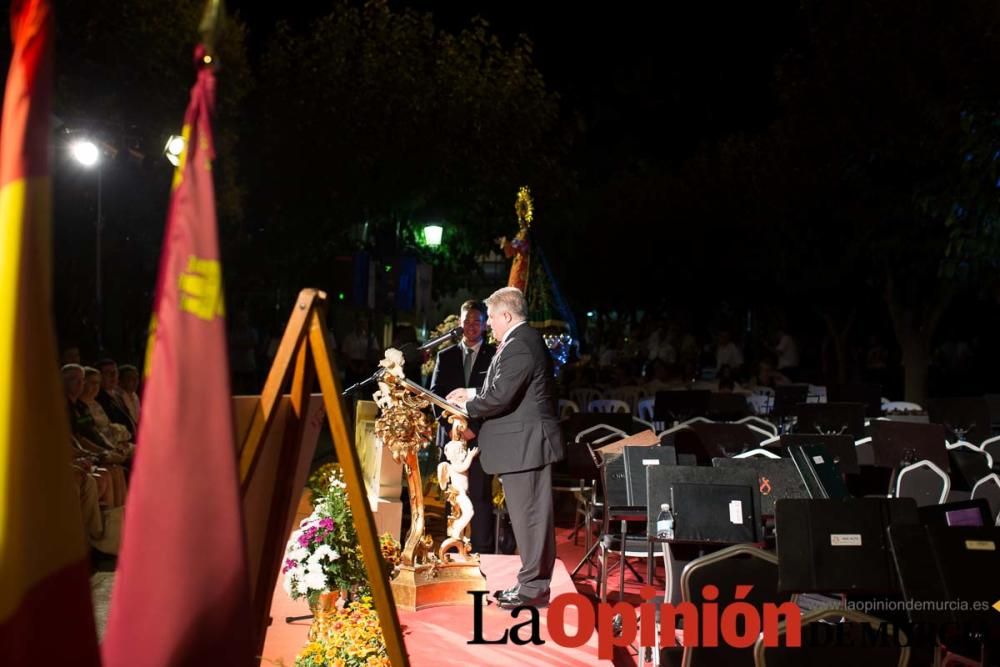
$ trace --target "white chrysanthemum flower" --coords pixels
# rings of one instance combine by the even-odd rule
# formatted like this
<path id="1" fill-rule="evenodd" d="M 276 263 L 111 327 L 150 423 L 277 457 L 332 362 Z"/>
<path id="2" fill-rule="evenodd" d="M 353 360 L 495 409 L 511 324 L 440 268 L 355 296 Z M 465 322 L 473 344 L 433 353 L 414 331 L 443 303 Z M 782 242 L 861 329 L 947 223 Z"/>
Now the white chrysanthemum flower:
<path id="1" fill-rule="evenodd" d="M 306 587 L 313 590 L 326 590 L 327 586 L 327 582 L 326 575 L 322 572 L 307 571 L 302 580 Z"/>
<path id="2" fill-rule="evenodd" d="M 294 550 L 288 553 L 287 556 L 290 559 L 300 563 L 306 560 L 310 557 L 310 552 L 305 547 L 299 547 Z"/>
<path id="3" fill-rule="evenodd" d="M 327 558 L 330 560 L 335 560 L 339 558 L 339 554 L 328 545 L 322 544 L 317 548 L 312 557 L 310 557 L 310 562 L 314 559 L 318 561 L 323 558 Z"/>

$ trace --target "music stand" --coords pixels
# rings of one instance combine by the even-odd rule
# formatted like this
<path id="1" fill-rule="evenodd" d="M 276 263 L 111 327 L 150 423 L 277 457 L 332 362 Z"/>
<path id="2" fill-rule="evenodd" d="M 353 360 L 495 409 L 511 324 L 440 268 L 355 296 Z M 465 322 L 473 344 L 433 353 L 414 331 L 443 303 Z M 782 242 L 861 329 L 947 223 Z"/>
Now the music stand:
<path id="1" fill-rule="evenodd" d="M 775 512 L 775 504 L 777 500 L 787 498 L 811 498 L 792 459 L 771 459 L 755 456 L 741 459 L 731 458 L 713 458 L 712 463 L 715 468 L 739 468 L 753 470 L 757 476 L 758 489 L 760 494 L 761 514 L 765 516 L 773 516 Z"/>
<path id="2" fill-rule="evenodd" d="M 650 447 L 629 447 L 624 449 L 623 454 L 627 497 L 628 505 L 646 507 L 647 502 L 646 487 L 646 467 L 650 465 L 666 465 L 673 466 L 677 465 L 677 456 L 674 448 L 669 446 L 652 446 Z"/>
<path id="3" fill-rule="evenodd" d="M 902 593 L 907 601 L 936 601 L 936 605 L 914 604 L 906 607 L 908 621 L 917 624 L 927 624 L 937 628 L 940 643 L 951 648 L 955 642 L 968 648 L 971 643 L 979 646 L 981 664 L 994 664 L 987 657 L 1000 641 L 1000 615 L 988 608 L 976 608 L 975 604 L 986 597 L 989 604 L 1000 589 L 1000 570 L 997 566 L 997 553 L 1000 549 L 1000 527 L 959 527 L 908 525 L 890 525 L 887 530 Z M 941 630 L 952 630 L 948 635 Z"/>
<path id="4" fill-rule="evenodd" d="M 668 601 L 674 602 L 674 592 L 679 590 L 680 562 L 675 559 L 674 547 L 680 545 L 700 550 L 741 543 L 762 541 L 761 500 L 754 470 L 739 468 L 718 468 L 703 466 L 661 466 L 646 467 L 647 518 L 647 577 L 652 573 L 654 545 L 659 542 L 665 545 L 667 592 Z M 666 542 L 656 537 L 656 519 L 663 503 L 669 503 L 675 514 L 675 538 Z"/>
<path id="5" fill-rule="evenodd" d="M 795 433 L 780 436 L 779 447 L 787 449 L 794 446 L 811 445 L 822 445 L 830 456 L 844 474 L 859 474 L 859 468 L 854 439 L 852 435 L 839 435 L 803 434 Z"/>
<path id="6" fill-rule="evenodd" d="M 874 456 L 874 466 L 897 469 L 903 465 L 921 460 L 929 460 L 946 472 L 950 472 L 950 464 L 945 442 L 944 426 L 937 424 L 925 424 L 879 420 L 871 423 L 872 448 Z"/>
<path id="7" fill-rule="evenodd" d="M 977 445 L 992 435 L 992 418 L 989 403 L 983 397 L 969 397 L 967 398 L 945 398 L 929 399 L 928 404 L 928 414 L 931 422 L 944 425 L 947 432 L 949 441 L 953 442 L 963 440 Z"/>
<path id="8" fill-rule="evenodd" d="M 657 391 L 654 403 L 654 420 L 671 425 L 675 422 L 681 422 L 696 416 L 704 416 L 708 411 L 711 392 L 707 390 L 668 390 L 666 391 Z"/>
<path id="9" fill-rule="evenodd" d="M 771 414 L 772 418 L 786 418 L 794 415 L 796 406 L 807 402 L 809 387 L 807 384 L 790 384 L 776 386 L 774 390 L 774 402 Z"/>
<path id="10" fill-rule="evenodd" d="M 832 403 L 801 403 L 796 406 L 794 412 L 797 419 L 795 433 L 805 435 L 823 434 L 828 435 L 851 435 L 855 440 L 865 436 L 865 406 L 860 403 Z"/>
<path id="11" fill-rule="evenodd" d="M 796 445 L 788 448 L 791 459 L 810 497 L 816 499 L 832 499 L 848 498 L 849 494 L 844 484 L 842 471 L 824 445 Z"/>
<path id="12" fill-rule="evenodd" d="M 719 468 L 703 466 L 646 466 L 646 483 L 647 505 L 650 509 L 647 519 L 647 533 L 656 538 L 656 517 L 662 504 L 669 503 L 675 515 L 675 541 L 711 544 L 729 544 L 760 541 L 761 500 L 755 470 L 740 468 Z M 739 515 L 730 515 L 729 502 L 739 502 Z"/>
<path id="13" fill-rule="evenodd" d="M 717 421 L 736 421 L 750 415 L 750 410 L 745 396 L 741 394 L 727 393 L 710 393 L 706 415 L 710 418 Z"/>
<path id="14" fill-rule="evenodd" d="M 865 405 L 865 417 L 874 418 L 881 416 L 881 406 L 882 388 L 880 384 L 854 383 L 853 384 L 833 385 L 828 387 L 828 401 L 833 402 L 858 402 Z"/>
<path id="15" fill-rule="evenodd" d="M 899 595 L 900 589 L 885 529 L 895 523 L 919 524 L 916 502 L 909 498 L 890 499 L 880 498 L 844 498 L 840 499 L 783 499 L 776 504 L 776 532 L 779 561 L 779 591 L 797 593 Z"/>
<path id="16" fill-rule="evenodd" d="M 921 524 L 948 527 L 966 526 L 971 527 L 989 526 L 993 523 L 988 502 L 983 497 L 973 500 L 967 500 L 935 505 L 929 505 L 918 508 Z"/>

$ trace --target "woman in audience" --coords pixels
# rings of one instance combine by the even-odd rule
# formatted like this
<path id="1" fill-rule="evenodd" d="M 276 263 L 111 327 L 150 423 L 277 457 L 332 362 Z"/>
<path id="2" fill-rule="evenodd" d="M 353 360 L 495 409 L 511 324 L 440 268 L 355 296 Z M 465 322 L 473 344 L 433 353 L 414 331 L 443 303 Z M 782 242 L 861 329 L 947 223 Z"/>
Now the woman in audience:
<path id="1" fill-rule="evenodd" d="M 92 367 L 84 367 L 85 376 L 84 385 L 79 401 L 83 403 L 89 411 L 97 431 L 112 448 L 123 456 L 123 462 L 130 457 L 134 449 L 129 431 L 122 425 L 111 421 L 103 408 L 96 398 L 101 389 L 102 379 L 101 371 Z"/>
<path id="2" fill-rule="evenodd" d="M 123 467 L 124 457 L 104 437 L 95 427 L 93 417 L 85 404 L 80 401 L 84 386 L 84 367 L 74 364 L 68 364 L 62 368 L 65 395 L 67 400 L 74 445 L 82 458 L 88 459 L 107 471 L 109 483 L 108 488 L 102 499 L 102 504 L 111 507 L 124 505 L 126 493 L 126 481 Z"/>

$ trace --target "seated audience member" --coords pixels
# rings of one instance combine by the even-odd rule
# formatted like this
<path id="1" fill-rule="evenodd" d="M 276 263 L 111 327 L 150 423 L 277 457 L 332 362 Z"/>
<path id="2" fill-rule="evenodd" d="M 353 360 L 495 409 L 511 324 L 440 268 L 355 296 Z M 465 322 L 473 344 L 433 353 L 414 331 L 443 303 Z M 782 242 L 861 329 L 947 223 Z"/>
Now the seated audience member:
<path id="1" fill-rule="evenodd" d="M 138 389 L 140 377 L 137 368 L 132 365 L 123 365 L 119 367 L 119 381 L 120 397 L 134 423 L 138 425 L 140 413 L 140 401 L 138 393 Z"/>
<path id="2" fill-rule="evenodd" d="M 106 480 L 97 469 L 78 463 L 73 465 L 74 479 L 79 491 L 84 533 L 90 546 L 104 553 L 116 555 L 119 547 L 122 515 L 122 507 L 106 509 L 102 508 L 102 491 L 101 480 L 105 479 L 105 488 L 107 487 Z"/>
<path id="3" fill-rule="evenodd" d="M 789 378 L 776 369 L 776 361 L 772 355 L 765 355 L 758 363 L 758 370 L 756 376 L 752 379 L 751 384 L 754 387 L 764 387 L 772 389 L 779 385 L 790 384 Z"/>
<path id="4" fill-rule="evenodd" d="M 79 399 L 86 406 L 90 413 L 97 431 L 111 447 L 121 453 L 126 458 L 132 454 L 134 448 L 129 431 L 121 424 L 111 422 L 107 414 L 96 398 L 101 388 L 102 377 L 100 371 L 91 367 L 85 367 L 84 387 Z"/>
<path id="5" fill-rule="evenodd" d="M 651 395 L 658 391 L 677 390 L 681 390 L 687 388 L 680 374 L 680 370 L 676 364 L 667 364 L 658 359 L 650 363 L 647 369 L 647 380 L 644 385 L 646 392 Z"/>
<path id="6" fill-rule="evenodd" d="M 716 368 L 717 372 L 726 367 L 730 368 L 734 373 L 738 372 L 742 366 L 744 361 L 742 353 L 731 337 L 729 330 L 721 330 L 719 333 L 718 344 L 716 350 Z"/>
<path id="7" fill-rule="evenodd" d="M 117 363 L 110 359 L 103 359 L 95 365 L 101 376 L 101 382 L 99 391 L 95 400 L 101 405 L 111 422 L 120 424 L 128 430 L 131 439 L 133 442 L 136 434 L 135 423 L 132 419 L 120 395 Z"/>
<path id="8" fill-rule="evenodd" d="M 777 370 L 790 379 L 794 379 L 798 372 L 799 368 L 800 360 L 798 344 L 795 338 L 782 329 L 777 332 L 777 343 L 773 350 L 777 358 Z"/>
<path id="9" fill-rule="evenodd" d="M 126 492 L 126 483 L 124 470 L 121 465 L 125 457 L 111 445 L 95 427 L 93 417 L 86 405 L 79 400 L 83 392 L 84 382 L 84 370 L 82 366 L 70 364 L 62 367 L 64 390 L 67 401 L 74 446 L 78 453 L 79 458 L 88 460 L 106 470 L 108 477 L 108 491 L 102 498 L 103 503 L 110 507 L 116 507 L 124 504 Z"/>

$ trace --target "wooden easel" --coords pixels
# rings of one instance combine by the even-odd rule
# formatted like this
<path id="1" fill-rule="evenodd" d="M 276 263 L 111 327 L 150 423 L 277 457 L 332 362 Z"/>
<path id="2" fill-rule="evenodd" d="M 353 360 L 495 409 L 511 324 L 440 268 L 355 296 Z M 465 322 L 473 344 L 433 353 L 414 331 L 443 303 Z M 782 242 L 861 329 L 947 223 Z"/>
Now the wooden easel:
<path id="1" fill-rule="evenodd" d="M 315 289 L 305 289 L 300 292 L 265 383 L 256 412 L 240 449 L 239 468 L 242 492 L 245 494 L 265 441 L 274 422 L 285 381 L 291 372 L 290 408 L 282 441 L 278 474 L 268 524 L 268 532 L 253 601 L 254 635 L 258 656 L 262 652 L 268 622 L 273 588 L 279 572 L 287 536 L 287 510 L 297 499 L 301 489 L 292 488 L 305 422 L 305 410 L 309 394 L 317 381 L 340 465 L 347 485 L 347 492 L 374 602 L 391 664 L 395 667 L 408 667 L 408 660 L 392 592 L 381 565 L 380 546 L 375 524 L 366 495 L 359 459 L 348 433 L 341 401 L 341 392 L 328 345 L 325 315 L 327 294 Z"/>

